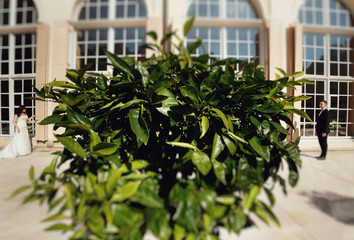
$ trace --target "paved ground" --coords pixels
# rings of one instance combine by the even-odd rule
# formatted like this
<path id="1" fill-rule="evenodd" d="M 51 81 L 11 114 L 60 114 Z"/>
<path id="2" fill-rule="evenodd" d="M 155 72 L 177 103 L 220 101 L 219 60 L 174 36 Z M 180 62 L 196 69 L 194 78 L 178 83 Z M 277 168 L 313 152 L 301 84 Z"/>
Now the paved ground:
<path id="1" fill-rule="evenodd" d="M 275 211 L 282 225 L 281 230 L 273 225 L 269 227 L 261 223 L 258 228 L 246 229 L 240 236 L 228 235 L 224 230 L 220 239 L 225 240 L 237 239 L 244 240 L 257 240 L 261 239 L 272 240 L 354 240 L 354 151 L 330 151 L 326 161 L 319 161 L 314 158 L 319 152 L 302 152 L 303 167 L 301 171 L 299 184 L 293 189 L 289 189 L 289 194 L 285 197 L 279 189 L 275 189 L 277 201 Z M 67 235 L 56 232 L 44 232 L 43 230 L 48 224 L 42 223 L 41 219 L 45 218 L 46 207 L 39 207 L 37 202 L 20 206 L 21 197 L 17 197 L 9 201 L 3 201 L 15 188 L 28 183 L 28 170 L 31 165 L 35 166 L 37 175 L 51 160 L 50 152 L 41 151 L 35 152 L 28 156 L 12 159 L 0 159 L 0 240 L 61 240 L 68 239 Z M 151 237 L 146 237 L 146 240 L 151 240 Z"/>

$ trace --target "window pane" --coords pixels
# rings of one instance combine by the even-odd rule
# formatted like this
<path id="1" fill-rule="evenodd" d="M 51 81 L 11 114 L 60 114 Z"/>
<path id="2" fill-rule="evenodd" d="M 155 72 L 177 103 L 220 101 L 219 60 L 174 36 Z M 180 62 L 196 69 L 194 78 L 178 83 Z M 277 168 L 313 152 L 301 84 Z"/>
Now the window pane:
<path id="1" fill-rule="evenodd" d="M 338 97 L 331 97 L 331 104 L 330 108 L 338 108 Z"/>
<path id="2" fill-rule="evenodd" d="M 347 94 L 348 92 L 348 83 L 346 82 L 341 82 L 339 83 L 340 85 L 340 94 Z"/>
<path id="3" fill-rule="evenodd" d="M 336 82 L 330 82 L 330 94 L 338 94 L 338 83 Z"/>

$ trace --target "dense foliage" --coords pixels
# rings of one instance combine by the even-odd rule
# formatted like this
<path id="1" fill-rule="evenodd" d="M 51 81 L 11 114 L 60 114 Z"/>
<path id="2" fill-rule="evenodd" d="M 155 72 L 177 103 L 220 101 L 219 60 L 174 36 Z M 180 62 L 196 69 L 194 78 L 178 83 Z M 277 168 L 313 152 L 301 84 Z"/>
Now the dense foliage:
<path id="1" fill-rule="evenodd" d="M 302 73 L 296 73 L 290 76 L 280 69 L 284 76 L 272 81 L 266 80 L 263 68 L 250 63 L 243 68 L 241 73 L 235 73 L 234 68 L 238 61 L 234 59 L 211 61 L 208 55 L 190 57 L 195 49 L 202 46 L 201 40 L 185 48 L 182 39 L 176 47 L 178 53 L 164 52 L 157 43 L 146 46 L 155 49 L 159 54 L 140 62 L 106 53 L 114 72 L 108 76 L 86 72 L 87 68 L 66 71 L 69 81 L 52 81 L 37 92 L 37 100 L 52 101 L 58 104 L 51 115 L 39 124 L 54 124 L 54 129 L 63 128 L 63 133 L 54 136 L 65 146 L 63 151 L 56 152 L 56 157 L 38 178 L 34 178 L 34 168 L 30 169 L 31 184 L 17 190 L 14 194 L 27 190 L 26 202 L 34 200 L 46 201 L 53 215 L 46 219 L 58 222 L 48 229 L 72 231 L 72 239 L 141 239 L 148 229 L 159 239 L 218 239 L 218 227 L 225 227 L 232 232 L 239 233 L 243 228 L 253 225 L 253 217 L 258 217 L 268 223 L 270 219 L 279 224 L 271 209 L 275 200 L 271 190 L 273 184 L 280 183 L 286 192 L 286 180 L 277 173 L 281 167 L 289 168 L 289 183 L 293 187 L 298 180 L 298 168 L 301 164 L 297 146 L 299 139 L 294 143 L 284 141 L 290 130 L 283 126 L 294 127 L 288 117 L 295 113 L 307 118 L 305 113 L 293 107 L 292 103 L 307 98 L 287 96 L 284 90 L 301 84 L 307 80 L 294 80 Z M 261 201 L 258 197 L 260 191 L 264 191 L 270 200 Z M 191 19 L 185 26 L 184 32 L 186 36 L 192 23 Z M 171 34 L 162 39 L 162 43 L 172 36 Z M 156 40 L 154 32 L 147 34 Z"/>

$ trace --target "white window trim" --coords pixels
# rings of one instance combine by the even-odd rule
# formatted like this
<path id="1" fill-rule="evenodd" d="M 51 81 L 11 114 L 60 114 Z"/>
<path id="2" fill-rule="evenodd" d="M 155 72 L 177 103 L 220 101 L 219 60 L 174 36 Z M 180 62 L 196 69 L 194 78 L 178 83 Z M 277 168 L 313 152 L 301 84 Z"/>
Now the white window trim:
<path id="1" fill-rule="evenodd" d="M 77 38 L 77 31 L 81 30 L 98 29 L 108 29 L 107 38 L 107 50 L 110 52 L 114 52 L 114 47 L 115 39 L 114 32 L 116 28 L 133 28 L 146 27 L 146 21 L 147 17 L 121 18 L 115 18 L 115 14 L 116 0 L 109 0 L 108 5 L 108 19 L 86 20 L 80 20 L 79 15 L 81 11 L 84 6 L 84 0 L 77 6 L 75 13 L 75 21 L 71 21 L 72 31 L 72 37 L 71 35 L 72 43 L 72 49 L 70 59 L 70 68 L 76 68 L 76 47 L 78 43 Z M 99 72 L 105 75 L 108 75 L 112 73 L 111 67 L 106 70 Z M 146 3 L 143 1 L 144 5 Z"/>

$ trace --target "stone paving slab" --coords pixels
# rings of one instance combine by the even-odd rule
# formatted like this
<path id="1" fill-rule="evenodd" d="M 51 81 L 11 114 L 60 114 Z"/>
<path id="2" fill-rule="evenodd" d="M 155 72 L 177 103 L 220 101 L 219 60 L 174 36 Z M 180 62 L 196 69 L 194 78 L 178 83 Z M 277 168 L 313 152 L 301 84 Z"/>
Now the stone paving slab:
<path id="1" fill-rule="evenodd" d="M 272 223 L 270 227 L 257 220 L 258 228 L 245 229 L 240 236 L 229 235 L 225 230 L 221 230 L 221 240 L 257 240 L 261 239 L 280 240 L 354 240 L 354 151 L 329 151 L 326 161 L 320 161 L 314 158 L 319 152 L 302 152 L 303 167 L 300 172 L 300 181 L 295 188 L 288 188 L 288 196 L 284 195 L 279 187 L 275 187 L 276 205 L 274 210 L 282 226 L 280 230 Z M 46 216 L 46 207 L 40 207 L 37 202 L 19 206 L 23 196 L 18 196 L 9 201 L 3 201 L 15 188 L 29 183 L 28 171 L 32 164 L 35 168 L 38 175 L 43 168 L 49 164 L 53 157 L 48 150 L 35 151 L 30 155 L 13 159 L 0 159 L 0 240 L 66 240 L 69 236 L 58 232 L 46 232 L 42 230 L 50 224 L 41 222 Z M 153 240 L 152 236 L 146 236 L 144 240 Z M 286 177 L 287 173 L 285 169 L 282 174 Z"/>

